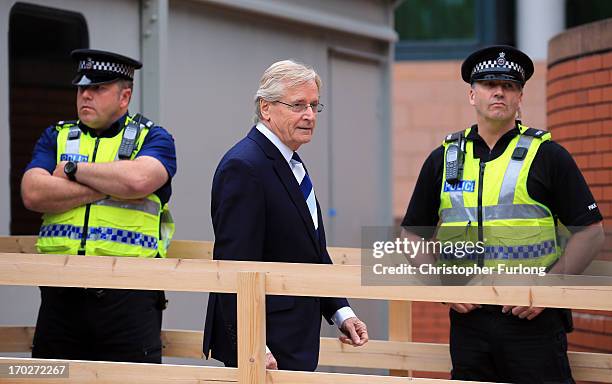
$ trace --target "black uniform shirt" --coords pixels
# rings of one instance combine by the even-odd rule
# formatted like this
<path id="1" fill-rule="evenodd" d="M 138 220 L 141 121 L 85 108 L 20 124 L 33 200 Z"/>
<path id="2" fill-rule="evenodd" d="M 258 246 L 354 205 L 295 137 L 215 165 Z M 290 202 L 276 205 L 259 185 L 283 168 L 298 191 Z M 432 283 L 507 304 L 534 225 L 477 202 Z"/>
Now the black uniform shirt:
<path id="1" fill-rule="evenodd" d="M 586 182 L 575 162 L 567 150 L 557 143 L 550 141 L 546 141 L 541 144 L 529 171 L 527 182 L 527 191 L 533 199 L 549 208 L 554 216 L 562 223 L 569 227 L 586 226 L 603 220 L 598 208 L 592 208 L 595 202 Z M 438 211 L 440 204 L 440 193 L 442 185 L 444 153 L 444 147 L 440 146 L 433 151 L 425 161 L 422 168 L 406 213 L 401 226 L 435 227 L 439 220 Z M 486 162 L 493 160 L 502 155 L 509 143 L 519 132 L 518 127 L 513 128 L 502 136 L 491 150 L 479 134 L 475 124 L 466 138 L 473 141 L 474 157 Z M 433 227 L 429 233 L 418 233 L 422 236 L 430 238 L 433 234 Z M 569 228 L 575 232 L 578 228 Z"/>

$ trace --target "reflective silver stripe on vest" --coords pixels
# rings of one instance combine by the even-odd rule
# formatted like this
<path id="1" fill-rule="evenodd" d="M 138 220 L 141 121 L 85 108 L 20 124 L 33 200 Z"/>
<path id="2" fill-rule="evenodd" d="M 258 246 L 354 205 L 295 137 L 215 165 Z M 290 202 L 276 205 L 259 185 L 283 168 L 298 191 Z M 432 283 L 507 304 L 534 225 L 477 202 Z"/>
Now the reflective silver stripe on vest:
<path id="1" fill-rule="evenodd" d="M 142 199 L 137 202 L 129 201 L 121 201 L 113 199 L 105 199 L 97 201 L 94 205 L 115 207 L 117 208 L 134 210 L 146 213 L 157 216 L 160 210 L 160 206 L 157 202 L 147 199 Z"/>
<path id="2" fill-rule="evenodd" d="M 532 219 L 545 218 L 550 216 L 547 210 L 539 205 L 521 204 L 507 204 L 509 205 L 483 206 L 484 221 L 493 220 L 518 219 Z M 459 208 L 453 208 L 455 207 L 441 210 L 440 217 L 443 223 L 463 222 L 472 221 L 476 221 L 477 207 Z"/>
<path id="3" fill-rule="evenodd" d="M 80 133 L 81 135 L 80 129 L 78 125 L 74 125 L 69 128 L 70 131 L 67 137 L 65 149 L 65 153 L 70 154 L 79 154 L 80 140 Z M 77 135 L 75 139 L 70 139 L 71 134 L 69 134 L 73 132 L 77 132 Z"/>
<path id="4" fill-rule="evenodd" d="M 524 159 L 519 160 L 511 159 L 506 169 L 500 191 L 498 202 L 501 205 L 513 203 L 516 187 L 520 172 L 523 165 Z M 534 138 L 531 136 L 521 135 L 517 143 L 516 148 L 522 147 L 528 150 Z"/>
<path id="5" fill-rule="evenodd" d="M 451 204 L 453 208 L 460 208 L 464 207 L 463 189 L 459 191 L 453 191 L 449 192 Z"/>

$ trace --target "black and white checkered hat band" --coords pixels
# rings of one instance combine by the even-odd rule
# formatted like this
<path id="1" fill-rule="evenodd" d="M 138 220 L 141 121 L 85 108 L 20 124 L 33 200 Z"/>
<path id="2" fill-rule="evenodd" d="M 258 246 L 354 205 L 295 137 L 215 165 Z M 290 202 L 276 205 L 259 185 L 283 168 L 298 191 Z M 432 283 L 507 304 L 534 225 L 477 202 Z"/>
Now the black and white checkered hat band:
<path id="1" fill-rule="evenodd" d="M 484 70 L 492 68 L 507 68 L 519 72 L 522 76 L 524 80 L 525 77 L 525 72 L 523 68 L 519 64 L 509 61 L 505 61 L 504 65 L 498 65 L 497 60 L 488 60 L 475 65 L 471 74 L 472 76 L 477 73 L 481 72 Z"/>
<path id="2" fill-rule="evenodd" d="M 79 71 L 85 70 L 102 71 L 107 72 L 111 72 L 126 76 L 133 80 L 134 74 L 134 67 L 125 64 L 121 64 L 112 62 L 99 61 L 87 60 L 81 60 L 79 63 Z"/>

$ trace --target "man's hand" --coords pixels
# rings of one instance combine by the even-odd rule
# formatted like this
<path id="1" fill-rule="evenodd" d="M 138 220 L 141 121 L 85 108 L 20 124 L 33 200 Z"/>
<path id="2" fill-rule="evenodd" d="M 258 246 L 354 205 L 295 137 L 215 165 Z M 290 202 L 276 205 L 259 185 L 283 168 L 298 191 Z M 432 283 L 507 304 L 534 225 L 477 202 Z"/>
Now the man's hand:
<path id="1" fill-rule="evenodd" d="M 271 352 L 267 352 L 266 355 L 266 369 L 277 370 L 278 368 L 277 362 L 275 358 Z"/>
<path id="2" fill-rule="evenodd" d="M 540 314 L 545 308 L 537 307 L 515 306 L 505 305 L 502 309 L 502 313 L 507 313 L 511 310 L 512 315 L 518 316 L 520 319 L 524 319 L 531 320 Z"/>
<path id="3" fill-rule="evenodd" d="M 355 346 L 361 346 L 365 344 L 369 340 L 366 324 L 360 320 L 356 317 L 350 317 L 343 322 L 340 329 L 344 334 L 339 337 L 339 340 L 343 343 Z"/>
<path id="4" fill-rule="evenodd" d="M 477 304 L 463 303 L 450 303 L 450 307 L 457 312 L 463 314 L 468 313 L 475 309 L 480 308 L 481 308 L 481 305 Z"/>
<path id="5" fill-rule="evenodd" d="M 59 177 L 64 179 L 69 180 L 67 175 L 65 174 L 64 170 L 65 164 L 68 162 L 66 161 L 62 161 L 57 164 L 55 169 L 53 172 L 53 176 L 55 177 Z"/>

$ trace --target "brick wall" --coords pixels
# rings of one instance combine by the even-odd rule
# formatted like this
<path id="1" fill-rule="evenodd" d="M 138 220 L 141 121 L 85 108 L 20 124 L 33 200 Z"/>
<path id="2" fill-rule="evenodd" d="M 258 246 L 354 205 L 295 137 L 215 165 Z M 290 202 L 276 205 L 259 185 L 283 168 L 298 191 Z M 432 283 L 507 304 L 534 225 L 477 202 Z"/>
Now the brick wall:
<path id="1" fill-rule="evenodd" d="M 605 20 L 569 30 L 553 38 L 549 44 L 547 86 L 547 111 L 548 125 L 554 140 L 560 143 L 572 154 L 588 183 L 603 216 L 606 233 L 606 244 L 598 259 L 612 261 L 612 88 L 612 20 Z M 574 350 L 612 353 L 612 312 L 598 311 L 574 311 L 575 332 L 569 335 L 569 348 Z"/>

